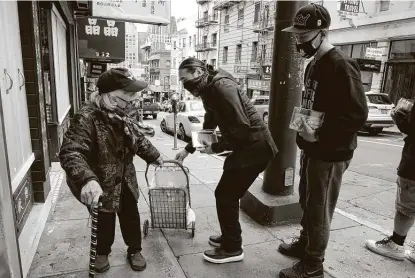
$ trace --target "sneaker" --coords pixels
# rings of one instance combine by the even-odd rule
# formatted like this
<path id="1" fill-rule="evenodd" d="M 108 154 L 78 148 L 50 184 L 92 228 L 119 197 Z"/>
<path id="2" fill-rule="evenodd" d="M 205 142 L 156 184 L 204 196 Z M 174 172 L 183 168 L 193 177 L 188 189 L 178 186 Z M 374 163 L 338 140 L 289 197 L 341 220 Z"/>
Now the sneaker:
<path id="1" fill-rule="evenodd" d="M 281 254 L 292 257 L 298 258 L 300 259 L 304 257 L 305 253 L 305 249 L 307 245 L 307 241 L 305 239 L 299 238 L 294 238 L 291 243 L 287 244 L 288 243 L 283 243 L 279 245 L 278 250 Z"/>
<path id="2" fill-rule="evenodd" d="M 98 273 L 103 273 L 109 270 L 110 266 L 108 258 L 108 255 L 97 255 L 96 259 L 95 260 L 95 271 Z"/>
<path id="3" fill-rule="evenodd" d="M 413 263 L 415 263 L 415 251 L 413 250 L 406 250 L 405 253 L 406 260 L 407 259 Z"/>
<path id="4" fill-rule="evenodd" d="M 212 236 L 210 237 L 209 238 L 209 244 L 214 247 L 218 247 L 217 248 L 221 246 L 222 239 L 221 236 Z"/>
<path id="5" fill-rule="evenodd" d="M 135 271 L 142 271 L 146 269 L 146 261 L 144 257 L 142 256 L 141 252 L 138 252 L 134 254 L 129 254 L 127 255 L 131 268 Z"/>
<path id="6" fill-rule="evenodd" d="M 221 248 L 215 248 L 215 249 L 204 252 L 203 256 L 206 261 L 217 264 L 227 263 L 234 262 L 242 261 L 244 258 L 244 254 L 242 248 L 238 251 L 234 252 L 228 252 Z"/>
<path id="7" fill-rule="evenodd" d="M 294 264 L 293 267 L 282 270 L 279 274 L 279 278 L 324 278 L 324 269 L 322 264 L 316 265 L 313 266 L 304 264 L 305 263 L 301 261 Z"/>
<path id="8" fill-rule="evenodd" d="M 380 241 L 368 240 L 365 243 L 366 247 L 371 251 L 380 255 L 391 258 L 397 260 L 404 260 L 405 256 L 405 251 L 403 246 L 400 246 L 396 244 L 392 241 L 392 237 L 388 237 Z"/>

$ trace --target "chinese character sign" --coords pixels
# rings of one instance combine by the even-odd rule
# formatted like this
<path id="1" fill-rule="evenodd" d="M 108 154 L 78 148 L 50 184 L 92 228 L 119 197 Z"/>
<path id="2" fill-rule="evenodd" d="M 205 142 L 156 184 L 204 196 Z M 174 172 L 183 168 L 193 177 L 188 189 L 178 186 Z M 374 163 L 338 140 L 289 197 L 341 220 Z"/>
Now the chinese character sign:
<path id="1" fill-rule="evenodd" d="M 78 42 L 80 58 L 88 60 L 123 61 L 125 60 L 125 22 L 121 22 L 108 19 L 101 19 L 89 17 L 90 18 L 81 18 L 77 19 L 78 31 Z"/>
<path id="2" fill-rule="evenodd" d="M 116 20 L 120 20 L 128 22 L 132 22 L 152 24 L 168 25 L 170 23 L 171 5 L 171 1 L 163 0 L 97 0 L 92 2 L 92 12 L 94 17 L 103 18 L 107 18 Z"/>

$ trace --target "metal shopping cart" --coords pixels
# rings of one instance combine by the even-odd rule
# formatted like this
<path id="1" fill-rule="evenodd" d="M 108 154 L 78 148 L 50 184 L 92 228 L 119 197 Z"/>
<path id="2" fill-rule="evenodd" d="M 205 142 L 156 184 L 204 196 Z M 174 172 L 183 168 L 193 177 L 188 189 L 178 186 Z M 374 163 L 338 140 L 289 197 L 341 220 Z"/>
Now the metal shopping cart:
<path id="1" fill-rule="evenodd" d="M 148 177 L 149 165 L 147 165 L 145 176 L 147 184 L 149 188 L 149 201 L 151 220 L 151 228 L 180 229 L 191 229 L 191 236 L 194 237 L 195 233 L 195 218 L 194 213 L 191 208 L 190 190 L 189 183 L 189 169 L 183 166 L 180 162 L 172 160 L 165 160 L 162 166 L 156 166 L 154 172 L 153 178 L 150 185 Z M 145 220 L 143 224 L 143 229 L 144 237 L 148 235 L 150 224 L 149 220 Z"/>

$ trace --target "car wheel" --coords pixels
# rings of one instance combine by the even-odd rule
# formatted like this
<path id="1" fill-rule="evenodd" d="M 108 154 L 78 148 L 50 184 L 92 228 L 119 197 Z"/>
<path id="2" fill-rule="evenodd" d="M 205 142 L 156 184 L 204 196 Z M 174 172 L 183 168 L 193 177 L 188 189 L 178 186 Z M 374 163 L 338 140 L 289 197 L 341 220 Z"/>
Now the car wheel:
<path id="1" fill-rule="evenodd" d="M 180 124 L 179 129 L 179 134 L 178 132 L 179 139 L 183 140 L 184 142 L 186 139 L 186 135 L 184 127 L 182 124 Z"/>
<path id="2" fill-rule="evenodd" d="M 268 124 L 269 117 L 268 113 L 264 113 L 263 116 L 263 120 L 265 124 Z"/>
<path id="3" fill-rule="evenodd" d="M 160 124 L 160 129 L 161 127 L 162 132 L 167 133 L 166 121 L 163 119 Z"/>
<path id="4" fill-rule="evenodd" d="M 157 114 L 154 114 L 152 115 L 153 119 L 157 119 Z"/>
<path id="5" fill-rule="evenodd" d="M 378 135 L 379 133 L 383 131 L 383 128 L 372 128 L 368 130 L 369 134 L 369 135 L 374 136 Z"/>

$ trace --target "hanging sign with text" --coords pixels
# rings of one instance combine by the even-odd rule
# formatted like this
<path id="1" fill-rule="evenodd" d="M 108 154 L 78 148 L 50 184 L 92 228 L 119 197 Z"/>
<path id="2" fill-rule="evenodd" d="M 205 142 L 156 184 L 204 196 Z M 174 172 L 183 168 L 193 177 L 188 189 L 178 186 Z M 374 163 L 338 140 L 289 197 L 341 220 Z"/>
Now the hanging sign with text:
<path id="1" fill-rule="evenodd" d="M 84 58 L 85 60 L 89 60 L 105 62 L 121 62 L 125 60 L 125 22 L 121 22 L 112 20 L 106 20 L 89 17 L 87 18 L 81 18 L 77 19 L 78 29 L 78 38 L 79 54 L 80 58 Z"/>
<path id="2" fill-rule="evenodd" d="M 92 16 L 96 17 L 105 18 L 130 22 L 143 23 L 148 24 L 167 25 L 170 23 L 171 7 L 171 0 L 96 0 L 92 2 Z"/>
<path id="3" fill-rule="evenodd" d="M 346 18 L 350 18 L 353 16 L 357 16 L 360 10 L 360 0 L 342 0 L 338 2 L 338 13 Z"/>

